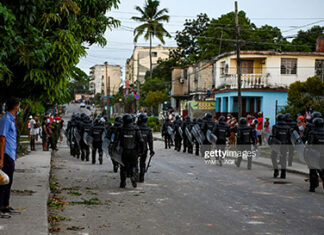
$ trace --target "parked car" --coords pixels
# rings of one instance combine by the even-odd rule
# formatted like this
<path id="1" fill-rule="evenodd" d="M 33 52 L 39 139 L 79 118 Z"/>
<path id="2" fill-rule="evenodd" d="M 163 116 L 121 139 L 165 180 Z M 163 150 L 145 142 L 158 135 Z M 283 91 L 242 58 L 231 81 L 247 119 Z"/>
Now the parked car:
<path id="1" fill-rule="evenodd" d="M 85 108 L 86 107 L 85 103 L 81 103 L 80 106 L 80 108 Z"/>

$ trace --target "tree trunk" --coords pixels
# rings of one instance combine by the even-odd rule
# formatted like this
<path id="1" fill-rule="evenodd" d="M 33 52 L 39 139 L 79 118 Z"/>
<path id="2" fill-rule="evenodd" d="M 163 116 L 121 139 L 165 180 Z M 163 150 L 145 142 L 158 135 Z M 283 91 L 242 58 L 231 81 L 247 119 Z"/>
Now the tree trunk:
<path id="1" fill-rule="evenodd" d="M 150 48 L 149 53 L 150 55 L 149 54 L 150 58 L 150 77 L 152 80 L 152 35 L 150 32 Z"/>

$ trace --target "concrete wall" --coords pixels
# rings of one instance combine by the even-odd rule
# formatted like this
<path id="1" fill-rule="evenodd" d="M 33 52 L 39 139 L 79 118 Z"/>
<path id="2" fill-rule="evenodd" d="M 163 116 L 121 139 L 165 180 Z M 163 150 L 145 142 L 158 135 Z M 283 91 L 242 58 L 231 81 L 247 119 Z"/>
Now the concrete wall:
<path id="1" fill-rule="evenodd" d="M 105 65 L 95 65 L 92 69 L 92 76 L 95 80 L 91 81 L 95 86 L 95 94 L 100 93 L 101 95 L 102 90 L 104 91 L 104 95 L 108 95 L 107 94 L 108 81 L 107 78 L 110 77 L 110 94 L 113 95 L 117 93 L 122 82 L 121 77 L 122 75 L 121 66 L 117 65 L 107 65 L 107 71 L 108 77 L 106 77 L 106 70 Z"/>

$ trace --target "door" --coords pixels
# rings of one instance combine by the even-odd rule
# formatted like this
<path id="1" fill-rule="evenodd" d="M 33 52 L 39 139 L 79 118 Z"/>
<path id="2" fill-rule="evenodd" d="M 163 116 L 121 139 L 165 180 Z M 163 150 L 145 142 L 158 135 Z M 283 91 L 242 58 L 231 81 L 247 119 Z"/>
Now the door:
<path id="1" fill-rule="evenodd" d="M 241 63 L 241 73 L 244 74 L 253 74 L 253 60 L 242 60 Z"/>

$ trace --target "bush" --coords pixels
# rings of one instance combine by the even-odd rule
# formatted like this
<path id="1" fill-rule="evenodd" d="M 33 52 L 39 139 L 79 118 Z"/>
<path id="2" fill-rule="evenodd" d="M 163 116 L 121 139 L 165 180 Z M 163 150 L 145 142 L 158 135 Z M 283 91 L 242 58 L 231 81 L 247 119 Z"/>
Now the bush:
<path id="1" fill-rule="evenodd" d="M 152 131 L 155 132 L 160 132 L 161 128 L 161 126 L 157 117 L 149 117 L 147 123 L 150 128 L 152 128 Z"/>

